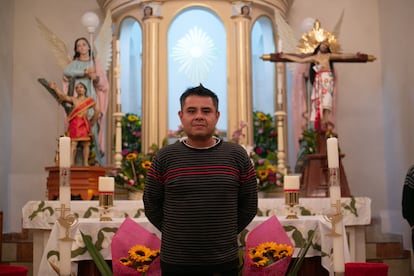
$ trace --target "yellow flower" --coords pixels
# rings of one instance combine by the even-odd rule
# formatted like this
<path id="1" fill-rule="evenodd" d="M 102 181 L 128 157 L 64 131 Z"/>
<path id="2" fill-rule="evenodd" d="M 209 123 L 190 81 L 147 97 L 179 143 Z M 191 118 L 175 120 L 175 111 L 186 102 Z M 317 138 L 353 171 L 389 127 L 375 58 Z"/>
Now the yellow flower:
<path id="1" fill-rule="evenodd" d="M 265 180 L 268 176 L 268 170 L 266 169 L 258 169 L 257 172 L 258 177 L 262 180 Z"/>
<path id="2" fill-rule="evenodd" d="M 119 259 L 120 263 L 126 266 L 128 266 L 132 265 L 132 262 L 127 258 L 123 257 Z"/>
<path id="3" fill-rule="evenodd" d="M 266 167 L 266 169 L 272 171 L 273 173 L 276 172 L 276 167 L 274 165 L 270 164 L 269 163 Z"/>
<path id="4" fill-rule="evenodd" d="M 134 122 L 138 120 L 139 119 L 138 116 L 134 115 L 128 115 L 127 117 L 129 121 Z"/>
<path id="5" fill-rule="evenodd" d="M 257 113 L 257 118 L 262 121 L 264 121 L 268 120 L 268 118 L 264 113 L 260 112 Z"/>
<path id="6" fill-rule="evenodd" d="M 146 160 L 148 161 L 143 161 L 141 164 L 142 168 L 145 169 L 149 169 L 151 165 L 151 161 Z"/>
<path id="7" fill-rule="evenodd" d="M 150 260 L 148 256 L 151 255 L 151 250 L 147 247 L 140 245 L 136 245 L 132 247 L 128 252 L 132 260 L 139 262 L 143 262 L 148 261 Z"/>
<path id="8" fill-rule="evenodd" d="M 249 256 L 252 261 L 256 266 L 261 267 L 267 266 L 285 257 L 292 256 L 293 254 L 294 248 L 291 246 L 283 244 L 278 244 L 274 242 L 266 242 L 260 244 L 254 248 L 249 248 L 248 252 Z"/>
<path id="9" fill-rule="evenodd" d="M 134 160 L 137 156 L 137 154 L 135 153 L 130 153 L 124 158 L 128 161 Z"/>
<path id="10" fill-rule="evenodd" d="M 131 247 L 128 251 L 129 256 L 120 259 L 120 263 L 124 265 L 132 268 L 139 272 L 143 275 L 148 271 L 149 267 L 155 258 L 159 256 L 160 252 L 160 250 L 152 250 L 149 248 L 145 246 L 140 245 L 136 245 L 132 247 Z"/>

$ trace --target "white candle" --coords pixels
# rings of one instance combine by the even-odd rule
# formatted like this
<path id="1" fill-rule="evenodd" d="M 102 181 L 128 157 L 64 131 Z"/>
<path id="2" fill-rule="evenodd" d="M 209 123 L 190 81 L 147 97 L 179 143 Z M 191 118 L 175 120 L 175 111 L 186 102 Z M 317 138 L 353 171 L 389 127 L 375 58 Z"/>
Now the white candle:
<path id="1" fill-rule="evenodd" d="M 284 178 L 284 189 L 285 191 L 294 190 L 299 190 L 300 186 L 300 176 L 298 175 L 285 175 Z"/>
<path id="2" fill-rule="evenodd" d="M 334 229 L 336 233 L 340 234 L 340 236 L 333 237 L 333 269 L 335 273 L 343 273 L 345 269 L 344 252 L 344 244 L 343 229 L 343 225 L 342 220 L 336 224 L 335 225 L 335 229 Z"/>
<path id="3" fill-rule="evenodd" d="M 65 205 L 65 208 L 70 208 L 71 193 L 70 180 L 70 173 L 71 139 L 68 137 L 61 137 L 59 140 L 59 163 L 60 167 L 59 174 L 60 172 L 59 178 L 60 176 L 59 182 L 60 180 L 59 191 L 59 197 L 60 203 Z"/>
<path id="4" fill-rule="evenodd" d="M 59 241 L 59 245 L 60 263 L 59 267 L 60 271 L 60 275 L 71 275 L 71 253 L 72 241 L 60 240 Z M 65 231 L 64 227 L 60 226 L 60 231 L 64 232 Z"/>
<path id="5" fill-rule="evenodd" d="M 60 168 L 68 168 L 70 167 L 71 153 L 71 139 L 68 137 L 60 137 L 59 142 L 59 164 Z"/>
<path id="6" fill-rule="evenodd" d="M 99 192 L 106 192 L 104 193 L 110 192 L 114 192 L 114 178 L 112 177 L 106 177 L 100 176 L 98 180 L 98 188 Z"/>
<path id="7" fill-rule="evenodd" d="M 329 188 L 331 203 L 332 204 L 336 204 L 338 200 L 342 199 L 341 198 L 341 194 L 340 187 L 339 185 L 331 185 Z"/>
<path id="8" fill-rule="evenodd" d="M 327 147 L 328 167 L 331 168 L 339 168 L 339 162 L 338 143 L 337 138 L 333 137 L 327 139 Z"/>

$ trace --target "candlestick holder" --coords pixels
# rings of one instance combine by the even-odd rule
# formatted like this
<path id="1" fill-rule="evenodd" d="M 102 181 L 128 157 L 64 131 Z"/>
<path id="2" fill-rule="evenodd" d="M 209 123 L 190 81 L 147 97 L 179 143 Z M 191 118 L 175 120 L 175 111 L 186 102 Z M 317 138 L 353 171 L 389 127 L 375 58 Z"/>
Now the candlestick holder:
<path id="1" fill-rule="evenodd" d="M 73 214 L 70 213 L 66 215 L 66 211 L 70 211 L 70 208 L 66 207 L 64 203 L 60 207 L 55 210 L 62 212 L 60 216 L 57 220 L 58 224 L 61 226 L 60 230 L 64 230 L 64 235 L 60 234 L 59 243 L 60 262 L 58 266 L 49 260 L 49 263 L 58 275 L 65 276 L 71 276 L 70 267 L 70 263 L 72 242 L 76 240 L 71 237 L 70 230 L 77 225 L 78 221 L 77 217 Z"/>
<path id="2" fill-rule="evenodd" d="M 113 205 L 114 192 L 99 192 L 99 206 L 104 209 L 100 217 L 100 221 L 112 221 L 112 219 L 109 214 L 109 209 L 114 206 Z"/>
<path id="3" fill-rule="evenodd" d="M 335 208 L 334 209 L 334 213 L 328 214 L 324 216 L 327 221 L 329 221 L 332 225 L 332 229 L 328 236 L 334 237 L 338 236 L 342 236 L 341 235 L 335 231 L 336 227 L 336 225 L 342 221 L 343 217 L 343 216 L 341 208 L 341 194 L 339 182 L 339 169 L 337 168 L 330 168 L 330 187 L 329 187 L 331 202 L 331 207 Z"/>
<path id="4" fill-rule="evenodd" d="M 286 219 L 298 219 L 297 213 L 296 210 L 296 205 L 300 204 L 299 203 L 299 190 L 286 190 L 284 191 L 285 197 L 285 203 L 287 206 L 288 213 L 286 217 Z"/>
<path id="5" fill-rule="evenodd" d="M 326 235 L 328 236 L 333 237 L 337 237 L 342 235 L 340 234 L 335 231 L 336 227 L 337 224 L 340 223 L 343 217 L 342 213 L 333 213 L 335 214 L 330 214 L 324 215 L 324 217 L 327 221 L 331 223 L 331 232 Z"/>

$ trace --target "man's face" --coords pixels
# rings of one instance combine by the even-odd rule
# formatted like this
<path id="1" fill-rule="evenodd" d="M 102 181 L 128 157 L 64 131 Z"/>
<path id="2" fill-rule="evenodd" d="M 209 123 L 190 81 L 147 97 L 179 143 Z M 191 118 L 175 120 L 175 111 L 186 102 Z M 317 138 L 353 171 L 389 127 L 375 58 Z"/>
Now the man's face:
<path id="1" fill-rule="evenodd" d="M 214 134 L 217 122 L 219 118 L 220 114 L 216 109 L 213 103 L 212 98 L 208 97 L 197 96 L 193 95 L 194 96 L 188 96 L 185 100 L 182 110 L 180 110 L 178 114 L 182 125 L 184 130 L 189 138 L 195 140 L 203 140 L 209 138 Z"/>

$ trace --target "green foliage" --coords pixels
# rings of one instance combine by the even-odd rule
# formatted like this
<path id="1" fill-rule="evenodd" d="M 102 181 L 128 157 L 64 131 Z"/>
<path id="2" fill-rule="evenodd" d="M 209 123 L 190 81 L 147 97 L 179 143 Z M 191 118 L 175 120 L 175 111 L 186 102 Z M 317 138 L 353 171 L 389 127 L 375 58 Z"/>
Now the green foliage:
<path id="1" fill-rule="evenodd" d="M 256 154 L 265 159 L 270 152 L 276 153 L 277 149 L 277 136 L 276 127 L 272 115 L 264 113 L 260 111 L 253 112 L 253 134 L 255 149 Z"/>
<path id="2" fill-rule="evenodd" d="M 111 269 L 104 259 L 102 255 L 92 242 L 92 238 L 90 236 L 86 235 L 82 232 L 81 231 L 82 238 L 86 246 L 86 247 L 94 262 L 102 276 L 113 276 L 112 271 Z"/>
<path id="3" fill-rule="evenodd" d="M 142 127 L 142 122 L 141 118 L 137 115 L 132 113 L 127 113 L 122 119 L 121 123 L 122 129 L 122 155 L 125 156 L 130 153 L 137 153 L 141 152 L 142 132 L 141 133 Z"/>

